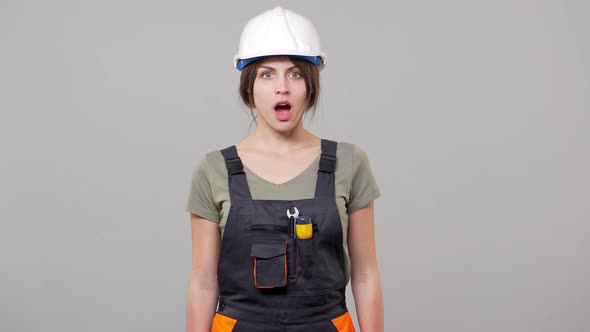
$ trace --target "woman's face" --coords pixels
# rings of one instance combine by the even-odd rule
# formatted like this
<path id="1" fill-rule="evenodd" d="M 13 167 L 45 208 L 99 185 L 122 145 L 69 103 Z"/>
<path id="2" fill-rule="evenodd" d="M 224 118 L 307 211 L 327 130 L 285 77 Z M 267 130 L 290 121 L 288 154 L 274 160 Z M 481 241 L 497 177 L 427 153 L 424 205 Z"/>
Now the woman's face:
<path id="1" fill-rule="evenodd" d="M 255 107 L 259 117 L 270 127 L 278 131 L 287 131 L 296 127 L 299 123 L 307 105 L 305 81 L 299 69 L 293 64 L 289 58 L 285 56 L 279 57 L 269 57 L 262 60 L 256 73 L 256 77 L 253 86 L 253 92 Z"/>

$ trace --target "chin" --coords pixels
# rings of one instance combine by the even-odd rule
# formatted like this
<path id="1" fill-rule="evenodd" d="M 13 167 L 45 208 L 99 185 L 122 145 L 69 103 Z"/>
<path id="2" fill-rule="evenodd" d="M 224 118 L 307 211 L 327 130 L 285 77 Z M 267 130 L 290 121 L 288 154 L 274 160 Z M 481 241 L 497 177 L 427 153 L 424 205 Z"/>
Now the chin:
<path id="1" fill-rule="evenodd" d="M 279 125 L 275 124 L 269 127 L 278 132 L 288 132 L 293 130 L 296 126 L 290 123 L 280 123 L 278 124 Z"/>
<path id="2" fill-rule="evenodd" d="M 287 121 L 280 121 L 276 119 L 274 114 L 272 114 L 272 117 L 269 122 L 266 118 L 262 118 L 266 125 L 277 131 L 283 132 L 292 130 L 293 129 L 297 126 L 302 119 L 299 115 L 294 115 Z"/>

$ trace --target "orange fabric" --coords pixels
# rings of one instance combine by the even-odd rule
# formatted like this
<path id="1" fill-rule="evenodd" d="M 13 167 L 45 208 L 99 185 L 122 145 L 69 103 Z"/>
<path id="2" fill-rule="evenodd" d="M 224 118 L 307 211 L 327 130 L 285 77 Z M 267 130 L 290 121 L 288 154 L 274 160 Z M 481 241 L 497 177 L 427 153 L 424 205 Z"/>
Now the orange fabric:
<path id="1" fill-rule="evenodd" d="M 355 331 L 352 319 L 348 311 L 346 313 L 336 318 L 332 319 L 332 322 L 339 332 L 355 332 Z"/>
<path id="2" fill-rule="evenodd" d="M 237 322 L 237 320 L 231 318 L 226 316 L 224 316 L 218 313 L 216 313 L 213 320 L 212 325 L 211 332 L 231 332 Z"/>

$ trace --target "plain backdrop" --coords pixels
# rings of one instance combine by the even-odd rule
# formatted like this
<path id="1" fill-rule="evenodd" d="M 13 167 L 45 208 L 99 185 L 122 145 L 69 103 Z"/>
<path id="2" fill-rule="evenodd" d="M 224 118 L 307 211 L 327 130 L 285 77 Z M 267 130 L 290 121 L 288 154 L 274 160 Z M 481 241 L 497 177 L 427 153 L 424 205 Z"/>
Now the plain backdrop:
<path id="1" fill-rule="evenodd" d="M 185 208 L 193 165 L 207 152 L 235 144 L 249 133 L 250 117 L 238 104 L 238 78 L 232 62 L 243 26 L 252 17 L 279 4 L 311 19 L 319 30 L 329 63 L 322 73 L 322 94 L 317 116 L 304 125 L 320 137 L 356 143 L 366 151 L 383 196 L 375 202 L 376 239 L 384 294 L 386 331 L 423 332 L 559 331 L 578 332 L 590 331 L 590 117 L 590 6 L 588 1 L 507 0 L 393 1 L 113 1 L 20 1 L 0 0 L 0 208 L 0 331 L 183 331 L 191 254 L 190 218 Z M 348 299 L 355 320 L 352 293 Z"/>

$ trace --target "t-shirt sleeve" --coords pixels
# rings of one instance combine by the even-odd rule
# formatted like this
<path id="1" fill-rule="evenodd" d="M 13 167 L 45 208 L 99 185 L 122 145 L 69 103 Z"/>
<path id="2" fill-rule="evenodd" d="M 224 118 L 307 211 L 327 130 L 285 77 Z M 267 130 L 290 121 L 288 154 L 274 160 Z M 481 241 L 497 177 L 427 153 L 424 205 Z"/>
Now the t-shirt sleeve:
<path id="1" fill-rule="evenodd" d="M 351 187 L 348 205 L 348 214 L 352 214 L 372 201 L 381 196 L 381 193 L 373 175 L 368 157 L 364 150 L 356 145 L 354 145 L 352 168 L 352 174 Z"/>
<path id="2" fill-rule="evenodd" d="M 193 213 L 211 221 L 216 222 L 220 221 L 219 211 L 212 192 L 209 177 L 208 165 L 206 157 L 199 159 L 193 169 L 189 192 L 185 210 L 188 212 Z"/>

